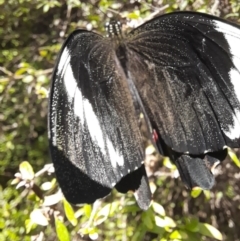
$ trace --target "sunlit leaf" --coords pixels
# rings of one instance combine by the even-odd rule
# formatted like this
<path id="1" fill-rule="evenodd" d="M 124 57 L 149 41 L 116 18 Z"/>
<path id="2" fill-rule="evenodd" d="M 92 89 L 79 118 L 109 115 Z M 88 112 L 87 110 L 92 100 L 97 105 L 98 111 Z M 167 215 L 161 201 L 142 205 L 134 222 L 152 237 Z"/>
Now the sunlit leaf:
<path id="1" fill-rule="evenodd" d="M 183 240 L 188 238 L 188 237 L 187 233 L 181 230 L 175 230 L 170 234 L 170 238 L 173 239 L 179 239 Z"/>
<path id="2" fill-rule="evenodd" d="M 154 194 L 157 189 L 157 187 L 155 183 L 154 182 L 150 182 L 149 184 L 150 188 L 152 194 Z"/>
<path id="3" fill-rule="evenodd" d="M 91 205 L 87 204 L 86 205 L 85 204 L 83 208 L 84 208 L 85 215 L 89 218 L 91 215 L 92 209 Z"/>
<path id="4" fill-rule="evenodd" d="M 228 149 L 228 154 L 237 167 L 239 167 L 240 169 L 240 161 L 234 152 L 229 148 Z"/>
<path id="5" fill-rule="evenodd" d="M 98 225 L 105 221 L 108 217 L 110 213 L 111 207 L 113 205 L 109 204 L 107 204 L 97 212 L 95 216 L 94 221 L 95 225 Z"/>
<path id="6" fill-rule="evenodd" d="M 22 179 L 27 180 L 32 180 L 34 177 L 34 172 L 32 167 L 29 162 L 25 161 L 23 162 L 19 165 L 20 174 L 21 172 Z"/>
<path id="7" fill-rule="evenodd" d="M 212 226 L 212 225 L 205 223 L 199 223 L 198 225 L 199 229 L 199 233 L 200 233 L 206 236 L 217 239 L 218 240 L 222 240 L 222 235 L 219 230 Z"/>
<path id="8" fill-rule="evenodd" d="M 98 234 L 97 229 L 92 229 L 89 233 L 89 238 L 92 240 L 97 240 L 99 235 Z"/>
<path id="9" fill-rule="evenodd" d="M 64 223 L 61 221 L 60 220 L 58 217 L 55 217 L 55 229 L 56 227 L 57 236 L 59 240 L 60 241 L 70 241 L 70 236 L 68 231 Z"/>
<path id="10" fill-rule="evenodd" d="M 11 185 L 15 185 L 15 184 L 19 183 L 20 179 L 18 178 L 16 178 L 11 181 Z"/>
<path id="11" fill-rule="evenodd" d="M 34 229 L 36 226 L 37 225 L 30 220 L 32 219 L 27 219 L 25 220 L 25 224 L 26 232 L 27 234 L 31 232 L 30 231 Z"/>
<path id="12" fill-rule="evenodd" d="M 44 197 L 44 201 L 42 205 L 45 206 L 51 206 L 56 204 L 62 200 L 63 198 L 63 196 L 61 192 L 59 190 L 57 193 L 47 196 Z"/>
<path id="13" fill-rule="evenodd" d="M 168 157 L 165 157 L 163 161 L 163 165 L 168 168 L 174 170 L 176 169 L 176 166 L 172 163 Z"/>
<path id="14" fill-rule="evenodd" d="M 202 192 L 202 189 L 198 187 L 196 187 L 191 190 L 191 195 L 193 198 L 197 198 Z"/>
<path id="15" fill-rule="evenodd" d="M 207 200 L 210 200 L 211 196 L 211 192 L 208 190 L 203 190 L 203 192 Z"/>
<path id="16" fill-rule="evenodd" d="M 27 83 L 31 83 L 34 79 L 34 76 L 30 75 L 27 75 L 23 77 L 22 80 L 23 82 L 29 84 Z"/>
<path id="17" fill-rule="evenodd" d="M 65 198 L 64 197 L 63 201 L 65 213 L 67 218 L 73 226 L 76 226 L 77 224 L 77 220 L 75 216 L 74 211 L 71 205 L 69 204 Z"/>
<path id="18" fill-rule="evenodd" d="M 45 182 L 41 185 L 41 189 L 45 191 L 46 191 L 51 189 L 53 185 L 52 186 L 52 182 L 47 181 L 49 182 Z"/>
<path id="19" fill-rule="evenodd" d="M 48 221 L 46 217 L 44 215 L 40 209 L 35 209 L 31 212 L 30 217 L 30 218 L 32 222 L 42 226 L 46 226 L 48 225 Z"/>
<path id="20" fill-rule="evenodd" d="M 162 216 L 165 216 L 166 214 L 164 209 L 163 206 L 158 203 L 154 202 L 152 202 L 152 206 L 154 211 L 158 214 Z"/>
<path id="21" fill-rule="evenodd" d="M 162 227 L 169 227 L 171 228 L 176 227 L 176 223 L 174 222 L 172 218 L 165 216 L 164 218 L 157 216 L 155 216 L 155 222 L 157 226 Z"/>
<path id="22" fill-rule="evenodd" d="M 147 146 L 147 148 L 145 150 L 145 154 L 147 155 L 151 155 L 156 151 L 154 146 L 152 145 L 151 145 Z"/>

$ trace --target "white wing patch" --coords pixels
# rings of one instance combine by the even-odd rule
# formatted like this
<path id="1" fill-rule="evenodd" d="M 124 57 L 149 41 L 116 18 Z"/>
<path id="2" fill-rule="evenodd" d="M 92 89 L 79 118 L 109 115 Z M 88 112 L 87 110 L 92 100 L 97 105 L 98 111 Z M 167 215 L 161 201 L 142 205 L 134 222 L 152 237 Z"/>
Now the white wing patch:
<path id="1" fill-rule="evenodd" d="M 228 125 L 228 130 L 223 132 L 227 135 L 226 136 L 233 140 L 239 138 L 240 138 L 240 122 L 239 124 L 240 116 L 240 112 L 237 112 L 236 115 L 233 116 L 233 124 L 229 126 Z"/>
<path id="2" fill-rule="evenodd" d="M 220 21 L 213 20 L 214 23 L 216 27 L 215 28 L 215 29 L 223 34 L 230 47 L 230 51 L 233 56 L 232 55 L 233 59 L 232 60 L 236 68 L 236 69 L 240 70 L 240 55 L 239 48 L 240 48 L 239 44 L 240 38 L 239 39 L 240 33 L 240 32 L 239 28 L 235 27 Z"/>
<path id="3" fill-rule="evenodd" d="M 117 168 L 117 164 L 119 166 L 123 166 L 124 162 L 123 155 L 122 155 L 116 150 L 115 149 L 111 141 L 106 137 L 105 138 L 106 142 L 105 143 L 104 138 L 100 123 L 97 116 L 96 115 L 89 100 L 83 97 L 81 92 L 78 87 L 76 89 L 74 103 L 74 113 L 80 118 L 82 122 L 86 121 L 90 135 L 93 141 L 99 146 L 102 153 L 106 158 L 107 154 L 106 149 L 108 150 L 109 157 L 113 168 Z"/>
<path id="4" fill-rule="evenodd" d="M 240 68 L 239 71 L 234 68 L 233 67 L 230 71 L 229 75 L 231 80 L 231 84 L 232 83 L 234 87 L 234 91 L 240 103 L 240 73 L 239 75 Z M 240 119 L 239 120 L 240 122 Z"/>
<path id="5" fill-rule="evenodd" d="M 77 115 L 80 119 L 82 123 L 83 124 L 85 120 L 84 115 L 84 111 L 83 113 L 84 109 L 83 98 L 81 91 L 80 92 L 79 88 L 76 88 L 75 92 L 74 103 L 74 111 L 75 115 Z"/>
<path id="6" fill-rule="evenodd" d="M 61 75 L 62 71 L 63 73 L 64 68 L 66 65 L 66 63 L 69 63 L 70 57 L 69 51 L 67 47 L 65 47 L 61 55 L 60 62 L 59 60 L 57 71 L 57 75 Z"/>
<path id="7" fill-rule="evenodd" d="M 65 67 L 65 71 L 63 80 L 66 91 L 68 98 L 69 102 L 71 102 L 74 97 L 76 88 L 77 88 L 77 83 L 74 77 L 72 69 L 69 63 L 67 63 Z"/>
<path id="8" fill-rule="evenodd" d="M 213 21 L 215 25 L 215 29 L 223 34 L 230 48 L 230 52 L 232 56 L 232 61 L 235 67 L 230 70 L 229 75 L 232 84 L 234 88 L 234 91 L 236 96 L 240 103 L 240 53 L 239 49 L 240 49 L 239 43 L 240 39 L 240 32 L 239 28 L 230 25 L 226 23 L 215 20 L 213 20 Z M 233 124 L 228 126 L 228 130 L 223 130 L 226 135 L 226 136 L 233 140 L 239 138 L 240 138 L 240 113 L 239 111 L 235 111 L 235 115 L 233 117 Z"/>
<path id="9" fill-rule="evenodd" d="M 116 168 L 118 164 L 118 166 L 122 166 L 124 165 L 124 161 L 123 157 L 119 152 L 114 149 L 112 142 L 108 139 L 107 140 L 107 145 L 109 153 L 109 157 L 111 161 L 112 166 L 115 168 Z"/>

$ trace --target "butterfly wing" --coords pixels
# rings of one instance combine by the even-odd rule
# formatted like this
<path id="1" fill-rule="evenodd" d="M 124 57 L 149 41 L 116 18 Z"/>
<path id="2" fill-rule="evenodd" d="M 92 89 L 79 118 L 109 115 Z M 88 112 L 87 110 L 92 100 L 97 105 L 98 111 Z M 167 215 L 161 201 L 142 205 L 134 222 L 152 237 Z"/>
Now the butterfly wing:
<path id="1" fill-rule="evenodd" d="M 180 172 L 181 177 L 190 188 L 197 185 L 207 189 L 213 186 L 213 177 L 209 169 L 226 157 L 226 146 L 233 147 L 240 147 L 240 53 L 239 49 L 240 41 L 240 26 L 228 23 L 218 18 L 205 14 L 186 12 L 180 12 L 161 16 L 148 22 L 131 32 L 126 43 L 128 79 L 134 82 L 138 91 L 148 116 L 153 126 L 158 132 L 158 144 L 162 154 L 169 156 L 174 160 Z"/>
<path id="2" fill-rule="evenodd" d="M 117 183 L 116 188 L 124 192 L 131 190 L 142 195 L 138 202 L 140 207 L 144 209 L 148 208 L 151 197 L 145 170 L 142 166 L 144 155 L 141 136 L 138 126 L 138 118 L 135 111 L 134 102 L 129 89 L 124 72 L 119 64 L 111 43 L 99 35 L 87 31 L 77 30 L 69 36 L 62 48 L 53 74 L 49 107 L 49 130 L 50 150 L 58 182 L 67 200 L 73 203 L 93 203 L 96 199 L 106 196 Z M 123 183 L 120 181 L 124 177 Z"/>

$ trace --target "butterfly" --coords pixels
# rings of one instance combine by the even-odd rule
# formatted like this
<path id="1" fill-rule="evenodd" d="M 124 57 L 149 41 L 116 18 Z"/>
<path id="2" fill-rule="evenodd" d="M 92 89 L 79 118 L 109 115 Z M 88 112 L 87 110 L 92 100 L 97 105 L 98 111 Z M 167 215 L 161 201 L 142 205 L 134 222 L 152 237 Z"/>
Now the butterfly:
<path id="1" fill-rule="evenodd" d="M 207 14 L 192 12 L 177 12 L 159 16 L 147 22 L 126 34 L 122 33 L 119 22 L 113 21 L 106 25 L 108 33 L 107 37 L 85 30 L 75 30 L 64 43 L 57 59 L 53 73 L 49 99 L 48 130 L 51 156 L 59 184 L 66 199 L 73 204 L 90 203 L 109 194 L 113 188 L 123 193 L 132 190 L 140 208 L 145 210 L 149 207 L 152 198 L 144 165 L 145 156 L 142 135 L 139 128 L 139 116 L 142 112 L 147 124 L 149 136 L 155 136 L 152 140 L 159 153 L 170 158 L 178 168 L 182 180 L 189 189 L 199 186 L 203 189 L 210 189 L 214 184 L 213 168 L 227 157 L 227 147 L 240 148 L 240 26 Z"/>

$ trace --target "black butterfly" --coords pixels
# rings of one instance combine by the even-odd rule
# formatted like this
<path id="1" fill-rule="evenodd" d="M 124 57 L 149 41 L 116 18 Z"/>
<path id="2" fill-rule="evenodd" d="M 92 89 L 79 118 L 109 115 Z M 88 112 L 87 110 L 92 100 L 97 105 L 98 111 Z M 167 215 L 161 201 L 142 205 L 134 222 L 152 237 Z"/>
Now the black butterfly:
<path id="1" fill-rule="evenodd" d="M 139 113 L 143 113 L 148 124 L 149 132 L 157 134 L 156 146 L 161 154 L 169 157 L 175 163 L 186 186 L 190 188 L 197 186 L 209 190 L 215 182 L 211 170 L 219 161 L 223 161 L 227 154 L 227 147 L 235 148 L 240 147 L 240 26 L 206 14 L 187 12 L 178 12 L 160 16 L 131 31 L 126 37 L 122 37 L 121 28 L 117 22 L 108 25 L 108 38 L 85 30 L 76 30 L 68 37 L 60 52 L 53 75 L 50 95 L 49 118 L 49 132 L 50 148 L 58 182 L 67 200 L 73 203 L 92 203 L 96 200 L 107 195 L 114 188 L 123 193 L 133 189 L 139 206 L 143 209 L 147 209 L 151 200 L 151 194 L 144 166 L 144 150 L 138 124 Z"/>

